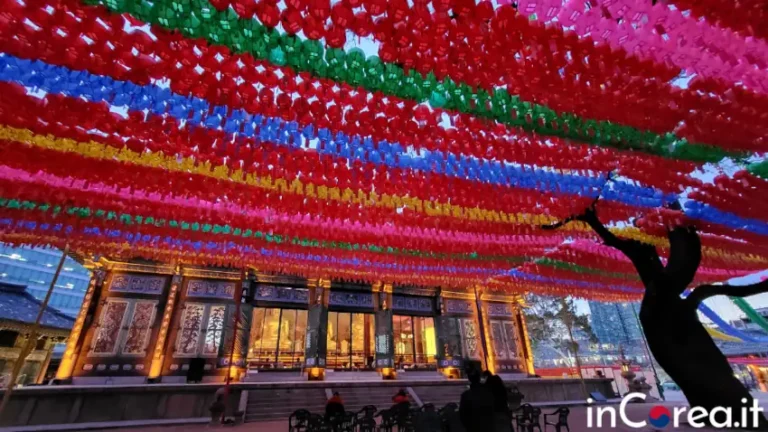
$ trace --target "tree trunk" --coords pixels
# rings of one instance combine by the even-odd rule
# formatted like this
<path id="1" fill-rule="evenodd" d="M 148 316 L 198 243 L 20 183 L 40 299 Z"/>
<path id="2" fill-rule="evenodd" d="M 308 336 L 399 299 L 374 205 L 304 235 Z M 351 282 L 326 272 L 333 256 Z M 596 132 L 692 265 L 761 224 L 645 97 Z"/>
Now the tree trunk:
<path id="1" fill-rule="evenodd" d="M 580 381 L 581 388 L 585 398 L 589 397 L 583 375 L 582 370 L 581 363 L 578 352 L 579 348 L 575 340 L 573 335 L 573 331 L 571 326 L 567 326 L 567 328 L 573 353 L 578 376 Z"/>
<path id="2" fill-rule="evenodd" d="M 732 408 L 734 422 L 741 418 L 741 407 L 752 405 L 753 398 L 748 391 L 735 376 L 726 358 L 716 345 L 699 320 L 695 309 L 678 296 L 658 295 L 654 292 L 679 292 L 678 287 L 659 286 L 657 290 L 647 288 L 640 310 L 640 321 L 650 349 L 659 364 L 679 386 L 692 407 L 699 406 L 710 410 L 719 406 Z M 761 414 L 761 429 L 768 429 L 768 423 Z M 748 418 L 751 422 L 751 413 Z"/>

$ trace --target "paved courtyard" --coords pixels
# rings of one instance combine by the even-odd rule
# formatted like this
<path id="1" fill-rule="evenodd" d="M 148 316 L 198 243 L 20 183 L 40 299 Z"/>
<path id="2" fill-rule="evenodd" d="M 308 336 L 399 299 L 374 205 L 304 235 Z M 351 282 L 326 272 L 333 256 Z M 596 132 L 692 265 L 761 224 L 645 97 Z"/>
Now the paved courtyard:
<path id="1" fill-rule="evenodd" d="M 621 432 L 652 431 L 664 430 L 669 431 L 711 431 L 723 429 L 697 428 L 687 425 L 682 425 L 678 428 L 673 428 L 671 424 L 661 429 L 648 426 L 638 429 L 627 426 L 621 425 L 621 421 L 617 418 L 617 426 L 613 428 L 604 426 L 600 428 L 587 426 L 587 407 L 572 407 L 569 422 L 572 432 L 594 431 L 617 431 Z M 287 420 L 276 422 L 249 423 L 237 426 L 226 427 L 222 426 L 214 427 L 205 425 L 141 428 L 141 432 L 185 432 L 208 431 L 214 430 L 219 431 L 233 430 L 237 431 L 288 432 Z M 627 411 L 628 418 L 633 421 L 648 420 L 649 410 L 657 404 L 637 404 L 629 405 Z M 674 402 L 661 404 L 672 412 L 675 406 L 685 406 L 685 403 Z M 136 431 L 139 429 L 118 429 L 125 432 Z M 545 408 L 544 413 L 553 411 Z M 611 405 L 617 408 L 619 405 Z M 549 426 L 549 430 L 555 430 Z M 114 432 L 115 428 L 109 430 Z"/>

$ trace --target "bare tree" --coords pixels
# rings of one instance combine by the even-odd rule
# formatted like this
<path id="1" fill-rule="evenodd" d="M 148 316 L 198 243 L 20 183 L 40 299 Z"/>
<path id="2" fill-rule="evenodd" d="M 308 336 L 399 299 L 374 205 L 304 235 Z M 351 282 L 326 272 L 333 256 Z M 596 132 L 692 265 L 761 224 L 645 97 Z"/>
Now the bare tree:
<path id="1" fill-rule="evenodd" d="M 694 226 L 679 226 L 667 231 L 671 250 L 664 266 L 655 246 L 632 239 L 619 238 L 606 228 L 597 217 L 596 201 L 582 213 L 566 220 L 577 220 L 587 223 L 606 245 L 617 249 L 630 259 L 638 273 L 645 288 L 639 316 L 650 349 L 659 364 L 679 386 L 692 406 L 699 406 L 710 410 L 718 406 L 729 407 L 736 413 L 746 404 L 740 402 L 745 399 L 750 406 L 753 399 L 749 392 L 735 376 L 726 358 L 718 348 L 700 321 L 696 312 L 700 302 L 715 295 L 727 295 L 735 297 L 744 297 L 768 291 L 768 280 L 745 286 L 713 285 L 703 285 L 694 289 L 688 297 L 682 298 L 693 280 L 701 261 L 701 240 Z M 768 423 L 762 415 L 759 429 L 768 429 Z M 544 228 L 555 229 L 563 225 L 564 221 Z"/>
<path id="2" fill-rule="evenodd" d="M 560 354 L 564 350 L 568 355 L 569 363 L 571 355 L 574 360 L 574 366 L 582 383 L 582 389 L 587 397 L 586 388 L 584 384 L 579 355 L 579 346 L 575 336 L 578 331 L 587 336 L 590 342 L 596 344 L 597 340 L 593 332 L 587 315 L 578 313 L 572 298 L 554 298 L 535 296 L 530 296 L 528 300 L 530 308 L 526 316 L 529 334 L 534 343 L 548 346 Z"/>

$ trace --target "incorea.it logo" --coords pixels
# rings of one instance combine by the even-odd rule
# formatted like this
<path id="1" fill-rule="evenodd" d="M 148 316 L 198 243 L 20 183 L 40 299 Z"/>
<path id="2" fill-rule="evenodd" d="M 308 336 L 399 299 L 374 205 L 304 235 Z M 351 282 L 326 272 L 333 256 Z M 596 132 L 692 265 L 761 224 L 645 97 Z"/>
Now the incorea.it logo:
<path id="1" fill-rule="evenodd" d="M 651 408 L 649 415 L 649 422 L 653 427 L 658 428 L 664 428 L 670 423 L 671 419 L 671 413 L 666 407 L 657 405 Z"/>
<path id="2" fill-rule="evenodd" d="M 746 398 L 741 399 L 742 407 L 728 407 L 716 406 L 709 410 L 702 407 L 675 406 L 671 409 L 662 405 L 651 406 L 647 419 L 636 421 L 631 419 L 627 409 L 629 404 L 634 401 L 646 401 L 647 395 L 643 393 L 629 393 L 623 397 L 618 407 L 610 405 L 593 406 L 594 399 L 587 399 L 587 428 L 597 427 L 615 429 L 617 425 L 617 419 L 620 419 L 622 424 L 632 429 L 639 429 L 646 428 L 649 424 L 656 429 L 662 429 L 671 425 L 674 429 L 680 427 L 681 418 L 692 428 L 702 428 L 709 426 L 716 428 L 737 428 L 742 427 L 757 428 L 760 423 L 760 417 L 764 410 L 753 397 L 751 401 Z M 606 418 L 608 424 L 604 425 Z"/>

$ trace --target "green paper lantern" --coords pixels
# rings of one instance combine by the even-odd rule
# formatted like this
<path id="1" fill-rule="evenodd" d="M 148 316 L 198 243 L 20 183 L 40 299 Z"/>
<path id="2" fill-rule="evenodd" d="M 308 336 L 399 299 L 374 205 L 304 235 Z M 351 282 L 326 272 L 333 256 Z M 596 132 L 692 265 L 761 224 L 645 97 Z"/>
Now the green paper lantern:
<path id="1" fill-rule="evenodd" d="M 211 6 L 204 6 L 199 9 L 200 11 L 200 15 L 203 20 L 209 21 L 214 19 L 215 17 L 215 9 Z"/>
<path id="2" fill-rule="evenodd" d="M 108 8 L 112 10 L 124 10 L 126 6 L 125 5 L 125 0 L 105 0 L 104 5 Z M 92 0 L 87 1 L 89 2 L 83 2 L 87 4 L 91 4 L 95 5 L 99 3 L 98 0 L 94 1 Z"/>
<path id="3" fill-rule="evenodd" d="M 268 56 L 268 52 L 267 45 L 263 39 L 258 39 L 253 42 L 251 52 L 256 58 L 262 59 L 266 59 Z"/>
<path id="4" fill-rule="evenodd" d="M 345 55 L 343 51 L 336 48 L 332 48 L 325 51 L 325 59 L 329 66 L 334 66 L 340 63 L 344 62 Z"/>
<path id="5" fill-rule="evenodd" d="M 352 68 L 357 69 L 363 67 L 366 61 L 365 54 L 360 48 L 351 48 L 347 54 L 345 59 L 347 68 Z"/>
<path id="6" fill-rule="evenodd" d="M 282 66 L 286 64 L 286 57 L 285 53 L 281 47 L 273 47 L 269 52 L 269 60 L 270 62 L 279 66 Z"/>
<path id="7" fill-rule="evenodd" d="M 380 75 L 383 70 L 383 66 L 382 62 L 379 57 L 374 55 L 367 58 L 366 61 L 366 71 L 368 75 L 374 74 L 375 75 Z"/>
<path id="8" fill-rule="evenodd" d="M 445 95 L 436 91 L 433 91 L 430 95 L 429 100 L 429 104 L 434 108 L 440 108 L 444 107 L 446 103 L 446 99 Z"/>

